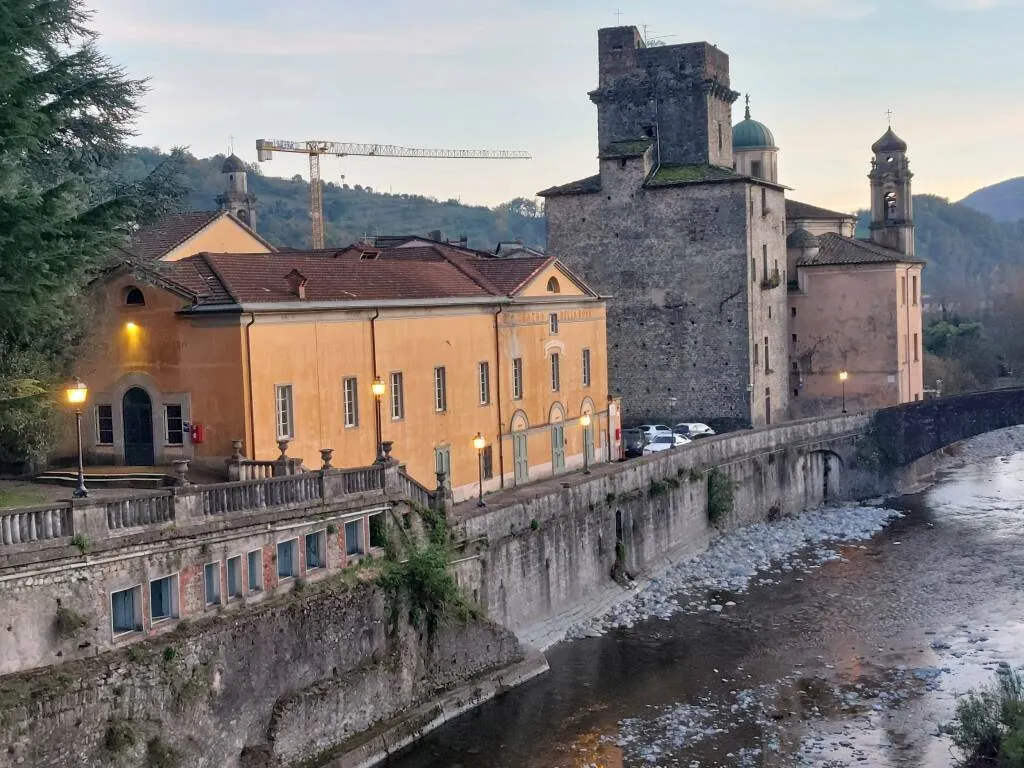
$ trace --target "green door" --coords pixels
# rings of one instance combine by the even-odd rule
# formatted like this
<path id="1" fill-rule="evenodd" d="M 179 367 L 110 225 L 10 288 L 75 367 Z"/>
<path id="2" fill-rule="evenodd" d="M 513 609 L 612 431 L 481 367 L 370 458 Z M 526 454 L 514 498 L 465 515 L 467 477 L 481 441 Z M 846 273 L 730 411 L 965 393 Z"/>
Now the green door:
<path id="1" fill-rule="evenodd" d="M 514 479 L 516 484 L 526 483 L 528 479 L 527 435 L 523 433 L 515 433 L 512 438 L 513 442 L 514 464 Z"/>
<path id="2" fill-rule="evenodd" d="M 565 469 L 565 449 L 564 428 L 564 424 L 557 424 L 552 426 L 551 432 L 552 438 L 552 471 L 557 474 Z"/>
<path id="3" fill-rule="evenodd" d="M 593 463 L 595 458 L 594 449 L 594 439 L 593 426 L 587 426 L 583 431 L 584 451 L 587 461 Z"/>

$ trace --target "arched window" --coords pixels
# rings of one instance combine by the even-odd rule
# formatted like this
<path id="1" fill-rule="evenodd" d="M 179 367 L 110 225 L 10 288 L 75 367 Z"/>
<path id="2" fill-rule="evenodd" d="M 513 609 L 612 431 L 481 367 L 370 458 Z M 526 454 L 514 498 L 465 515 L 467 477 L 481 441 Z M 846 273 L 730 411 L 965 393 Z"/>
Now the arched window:
<path id="1" fill-rule="evenodd" d="M 556 277 L 552 277 L 548 280 L 546 288 L 547 292 L 556 294 L 560 292 L 560 286 L 558 281 Z"/>
<path id="2" fill-rule="evenodd" d="M 886 192 L 884 197 L 885 209 L 885 218 L 888 220 L 894 220 L 897 215 L 897 194 L 893 191 Z"/>
<path id="3" fill-rule="evenodd" d="M 140 289 L 136 287 L 131 287 L 126 291 L 125 298 L 125 305 L 144 306 L 145 304 L 145 299 L 144 295 Z"/>

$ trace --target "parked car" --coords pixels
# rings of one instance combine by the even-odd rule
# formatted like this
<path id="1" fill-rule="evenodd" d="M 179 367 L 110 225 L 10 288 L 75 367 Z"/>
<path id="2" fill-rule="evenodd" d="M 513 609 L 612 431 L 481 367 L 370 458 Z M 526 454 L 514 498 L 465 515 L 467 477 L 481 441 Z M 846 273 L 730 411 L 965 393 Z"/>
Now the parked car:
<path id="1" fill-rule="evenodd" d="M 677 434 L 694 439 L 712 436 L 716 435 L 716 431 L 704 423 L 680 423 L 673 426 L 673 431 Z"/>
<path id="2" fill-rule="evenodd" d="M 644 433 L 649 440 L 653 439 L 655 436 L 662 435 L 671 436 L 673 432 L 672 428 L 666 425 L 660 424 L 643 424 L 636 428 Z"/>
<path id="3" fill-rule="evenodd" d="M 643 455 L 643 450 L 647 443 L 648 439 L 645 433 L 639 429 L 624 429 L 621 434 L 625 458 L 635 458 Z"/>
<path id="4" fill-rule="evenodd" d="M 672 434 L 668 435 L 656 435 L 643 449 L 643 455 L 650 455 L 654 453 L 671 449 L 691 443 L 690 439 L 677 434 Z"/>

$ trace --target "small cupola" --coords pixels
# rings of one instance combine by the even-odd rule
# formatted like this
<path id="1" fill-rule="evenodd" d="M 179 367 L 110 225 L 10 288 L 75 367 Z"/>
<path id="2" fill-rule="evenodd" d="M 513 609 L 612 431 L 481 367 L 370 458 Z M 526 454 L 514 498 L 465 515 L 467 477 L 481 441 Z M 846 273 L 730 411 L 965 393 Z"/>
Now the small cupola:
<path id="1" fill-rule="evenodd" d="M 288 284 L 290 292 L 301 300 L 306 299 L 306 287 L 308 280 L 305 276 L 296 269 L 292 269 L 284 278 Z"/>

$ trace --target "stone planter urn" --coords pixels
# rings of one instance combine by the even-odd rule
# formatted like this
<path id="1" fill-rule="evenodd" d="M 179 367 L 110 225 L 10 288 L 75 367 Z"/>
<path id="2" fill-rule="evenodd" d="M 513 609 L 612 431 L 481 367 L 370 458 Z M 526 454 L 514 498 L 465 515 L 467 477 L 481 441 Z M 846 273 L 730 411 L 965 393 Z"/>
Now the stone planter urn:
<path id="1" fill-rule="evenodd" d="M 384 463 L 389 463 L 391 460 L 391 452 L 393 448 L 394 441 L 382 441 L 381 446 L 383 457 Z"/>
<path id="2" fill-rule="evenodd" d="M 240 461 L 245 458 L 242 450 L 243 448 L 243 440 L 233 440 L 232 445 L 233 453 L 231 457 L 231 461 Z"/>
<path id="3" fill-rule="evenodd" d="M 331 463 L 333 454 L 333 449 L 325 448 L 320 450 L 322 464 L 321 470 L 328 470 L 333 468 Z"/>
<path id="4" fill-rule="evenodd" d="M 190 461 L 187 459 L 177 459 L 172 461 L 172 463 L 176 477 L 177 485 L 182 486 L 186 486 L 190 485 L 187 476 Z"/>
<path id="5" fill-rule="evenodd" d="M 286 439 L 281 439 L 277 441 L 277 445 L 280 451 L 280 455 L 277 459 L 282 460 L 287 459 L 287 450 L 290 440 Z"/>

